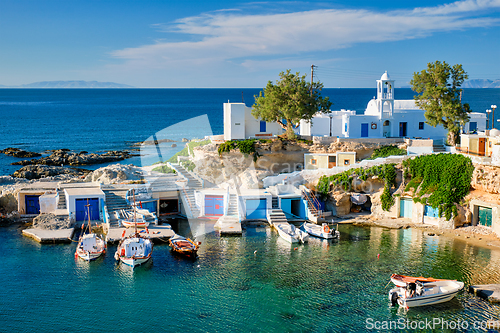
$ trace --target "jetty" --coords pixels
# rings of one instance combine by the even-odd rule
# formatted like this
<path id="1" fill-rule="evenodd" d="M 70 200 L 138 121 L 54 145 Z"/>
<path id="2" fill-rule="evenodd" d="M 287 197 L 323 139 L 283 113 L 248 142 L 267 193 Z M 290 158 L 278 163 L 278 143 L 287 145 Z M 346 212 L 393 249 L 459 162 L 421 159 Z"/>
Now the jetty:
<path id="1" fill-rule="evenodd" d="M 35 240 L 40 243 L 44 244 L 53 243 L 72 243 L 72 237 L 74 233 L 75 228 L 68 228 L 53 230 L 45 229 L 31 228 L 29 229 L 22 230 L 22 234 L 27 237 L 29 237 Z"/>
<path id="2" fill-rule="evenodd" d="M 492 303 L 500 303 L 500 284 L 488 284 L 484 285 L 473 285 L 469 287 L 469 292 L 486 300 Z"/>

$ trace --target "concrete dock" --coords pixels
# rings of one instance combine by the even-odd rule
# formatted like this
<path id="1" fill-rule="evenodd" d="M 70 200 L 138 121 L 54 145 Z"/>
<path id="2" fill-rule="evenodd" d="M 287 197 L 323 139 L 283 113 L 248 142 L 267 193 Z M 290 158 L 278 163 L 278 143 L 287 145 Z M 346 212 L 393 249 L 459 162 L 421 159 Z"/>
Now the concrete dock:
<path id="1" fill-rule="evenodd" d="M 61 229 L 54 230 L 44 229 L 31 228 L 29 229 L 22 230 L 22 235 L 32 238 L 38 242 L 43 244 L 50 243 L 72 243 L 72 237 L 74 233 L 75 228 Z"/>
<path id="2" fill-rule="evenodd" d="M 469 292 L 474 294 L 492 303 L 500 303 L 500 284 L 488 284 L 486 285 L 478 285 L 470 286 L 469 288 Z"/>
<path id="3" fill-rule="evenodd" d="M 153 242 L 158 241 L 166 241 L 175 234 L 170 225 L 151 225 L 151 223 L 148 227 L 149 234 L 149 238 L 153 240 Z M 110 228 L 106 236 L 106 241 L 109 243 L 115 243 L 119 241 L 122 237 L 126 237 L 134 233 L 134 228 Z M 147 235 L 145 229 L 138 229 L 139 232 L 144 235 Z M 123 234 L 125 230 L 125 235 Z"/>
<path id="4" fill-rule="evenodd" d="M 218 219 L 217 223 L 215 224 L 214 228 L 219 229 L 221 235 L 242 235 L 242 228 L 241 223 L 237 217 L 229 216 L 222 216 L 222 217 Z"/>

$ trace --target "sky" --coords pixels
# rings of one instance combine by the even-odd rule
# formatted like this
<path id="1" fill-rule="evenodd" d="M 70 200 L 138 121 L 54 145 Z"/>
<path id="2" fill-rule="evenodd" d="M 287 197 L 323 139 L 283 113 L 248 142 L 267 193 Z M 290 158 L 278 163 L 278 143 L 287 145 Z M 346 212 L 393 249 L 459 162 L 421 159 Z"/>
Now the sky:
<path id="1" fill-rule="evenodd" d="M 311 65 L 315 65 L 314 79 L 331 88 L 371 88 L 386 70 L 397 87 L 408 85 L 414 72 L 424 70 L 429 62 L 444 61 L 450 64 L 462 64 L 470 79 L 500 79 L 500 0 L 420 1 L 303 1 L 250 2 L 236 0 L 144 1 L 118 0 L 0 0 L 0 85 L 18 85 L 41 81 L 76 80 L 115 82 L 138 87 L 196 88 L 261 88 L 279 78 L 279 73 L 288 69 L 310 76 Z"/>

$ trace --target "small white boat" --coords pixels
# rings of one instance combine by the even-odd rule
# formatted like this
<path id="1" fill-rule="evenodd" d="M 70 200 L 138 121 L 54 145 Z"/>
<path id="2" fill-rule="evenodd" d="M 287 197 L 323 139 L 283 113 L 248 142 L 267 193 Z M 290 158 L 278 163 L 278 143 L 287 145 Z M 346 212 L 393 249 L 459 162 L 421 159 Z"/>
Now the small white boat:
<path id="1" fill-rule="evenodd" d="M 79 237 L 77 248 L 75 252 L 75 257 L 79 257 L 84 260 L 89 261 L 97 259 L 100 256 L 106 251 L 106 244 L 104 240 L 98 235 L 92 232 L 89 209 L 90 205 L 87 203 L 88 224 L 86 228 L 88 228 L 89 232 L 87 235 L 83 229 L 83 234 Z M 82 224 L 82 228 L 86 227 Z"/>
<path id="2" fill-rule="evenodd" d="M 421 277 L 415 277 L 396 274 L 392 274 L 391 277 L 391 282 L 392 282 L 398 287 L 405 287 L 409 283 L 416 283 L 416 281 L 418 281 L 424 284 L 433 282 L 438 281 L 445 281 L 442 279 L 437 279 L 430 277 L 426 278 L 426 277 L 419 276 Z"/>
<path id="3" fill-rule="evenodd" d="M 134 267 L 142 264 L 148 261 L 151 257 L 153 250 L 153 245 L 152 240 L 148 238 L 143 236 L 138 233 L 134 234 L 121 240 L 118 246 L 117 250 L 115 254 L 115 259 L 120 261 L 129 266 Z"/>
<path id="4" fill-rule="evenodd" d="M 80 237 L 76 251 L 76 255 L 82 259 L 88 261 L 95 260 L 105 252 L 106 248 L 106 244 L 101 237 L 94 233 L 86 234 Z"/>
<path id="5" fill-rule="evenodd" d="M 393 305 L 399 304 L 401 306 L 406 308 L 438 304 L 449 301 L 464 287 L 464 283 L 459 281 L 451 280 L 442 280 L 431 282 L 423 283 L 419 281 L 409 283 L 404 287 L 397 287 L 392 289 L 389 293 L 389 299 Z"/>
<path id="6" fill-rule="evenodd" d="M 307 222 L 303 223 L 300 229 L 304 231 L 313 236 L 314 236 L 327 239 L 335 239 L 340 237 L 340 232 L 333 227 L 329 226 L 327 223 L 323 223 L 321 226 L 313 223 L 312 223 Z"/>
<path id="7" fill-rule="evenodd" d="M 142 214 L 139 214 L 135 211 L 129 212 L 131 211 L 120 210 L 122 211 L 115 212 L 115 214 L 118 214 L 118 218 L 120 222 L 124 227 L 128 228 L 130 227 L 145 228 L 149 226 L 149 222 L 145 221 L 145 220 Z"/>
<path id="8" fill-rule="evenodd" d="M 274 225 L 276 228 L 280 236 L 281 237 L 291 243 L 295 243 L 300 242 L 305 243 L 308 239 L 309 236 L 308 233 L 301 230 L 295 227 L 294 225 L 286 223 L 275 223 Z"/>

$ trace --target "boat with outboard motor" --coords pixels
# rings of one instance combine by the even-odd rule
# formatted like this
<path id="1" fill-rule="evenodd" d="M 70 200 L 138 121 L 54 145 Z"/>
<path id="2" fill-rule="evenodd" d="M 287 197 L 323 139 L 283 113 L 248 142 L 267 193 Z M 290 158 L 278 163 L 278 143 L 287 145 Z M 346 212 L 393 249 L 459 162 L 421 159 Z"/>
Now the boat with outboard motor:
<path id="1" fill-rule="evenodd" d="M 393 305 L 399 304 L 401 306 L 406 308 L 438 304 L 449 301 L 464 287 L 464 283 L 456 280 L 443 280 L 423 283 L 417 280 L 416 281 L 407 283 L 405 287 L 397 287 L 390 290 L 389 295 L 389 299 Z"/>
<path id="2" fill-rule="evenodd" d="M 321 227 L 320 225 L 319 225 L 307 222 L 305 222 L 301 225 L 300 229 L 306 232 L 310 235 L 326 239 L 338 239 L 340 236 L 340 232 L 336 229 L 334 225 L 330 225 L 326 223 L 322 223 Z"/>
<path id="3" fill-rule="evenodd" d="M 308 240 L 309 236 L 309 234 L 297 228 L 292 224 L 286 223 L 275 223 L 274 225 L 277 230 L 280 237 L 291 243 L 295 243 L 300 242 L 304 243 Z"/>

